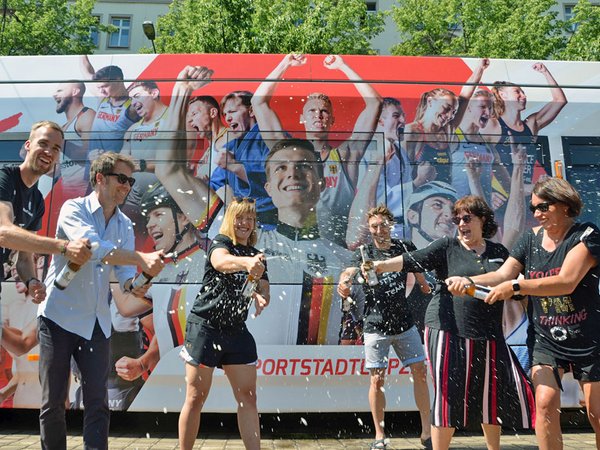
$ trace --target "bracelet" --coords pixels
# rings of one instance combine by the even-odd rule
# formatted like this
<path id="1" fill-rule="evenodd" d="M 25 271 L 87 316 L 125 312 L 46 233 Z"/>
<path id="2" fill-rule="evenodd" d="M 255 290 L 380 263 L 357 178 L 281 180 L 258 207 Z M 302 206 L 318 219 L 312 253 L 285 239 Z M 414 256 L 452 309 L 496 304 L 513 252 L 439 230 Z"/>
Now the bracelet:
<path id="1" fill-rule="evenodd" d="M 462 277 L 468 280 L 470 284 L 471 285 L 475 285 L 475 283 L 470 277 L 466 276 L 464 277 Z"/>
<path id="2" fill-rule="evenodd" d="M 61 246 L 60 247 L 60 254 L 64 256 L 66 256 L 67 248 L 70 242 L 71 241 L 65 240 Z"/>
<path id="3" fill-rule="evenodd" d="M 146 372 L 147 370 L 144 366 L 144 365 L 141 359 L 138 359 L 139 362 L 143 372 Z"/>
<path id="4" fill-rule="evenodd" d="M 35 277 L 32 277 L 28 279 L 25 283 L 26 286 L 29 291 L 29 286 L 30 282 L 35 281 L 40 282 L 40 280 Z"/>

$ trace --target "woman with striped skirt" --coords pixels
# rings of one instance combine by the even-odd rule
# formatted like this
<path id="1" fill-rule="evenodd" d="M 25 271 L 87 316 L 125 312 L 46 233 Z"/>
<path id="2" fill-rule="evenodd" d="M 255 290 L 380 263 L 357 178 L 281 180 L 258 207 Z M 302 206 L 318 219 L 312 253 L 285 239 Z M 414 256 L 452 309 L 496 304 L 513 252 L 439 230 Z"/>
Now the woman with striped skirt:
<path id="1" fill-rule="evenodd" d="M 490 305 L 469 296 L 452 296 L 443 280 L 451 276 L 466 274 L 481 274 L 496 270 L 509 256 L 505 247 L 488 239 L 496 233 L 497 227 L 491 210 L 481 197 L 467 196 L 455 202 L 451 219 L 458 228 L 458 238 L 441 238 L 425 248 L 383 261 L 374 262 L 376 272 L 400 271 L 415 272 L 434 271 L 438 284 L 435 295 L 428 307 L 425 319 L 426 329 L 426 345 L 433 378 L 434 398 L 432 409 L 432 443 L 435 450 L 448 450 L 455 429 L 469 426 L 473 423 L 481 423 L 488 449 L 495 450 L 500 448 L 501 427 L 520 429 L 532 428 L 535 415 L 533 392 L 531 383 L 504 339 L 502 327 L 502 304 Z M 440 220 L 439 226 L 448 226 Z"/>

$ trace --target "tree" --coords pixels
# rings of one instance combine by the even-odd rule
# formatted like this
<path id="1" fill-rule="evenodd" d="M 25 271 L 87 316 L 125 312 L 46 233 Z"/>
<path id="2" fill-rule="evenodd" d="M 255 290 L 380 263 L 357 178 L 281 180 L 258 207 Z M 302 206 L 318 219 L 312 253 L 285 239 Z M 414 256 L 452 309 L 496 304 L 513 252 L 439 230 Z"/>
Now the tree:
<path id="1" fill-rule="evenodd" d="M 573 18 L 569 22 L 569 28 L 573 30 L 564 49 L 559 54 L 559 59 L 574 60 L 600 61 L 600 6 L 591 4 L 589 0 L 580 0 L 573 10 L 574 14 Z"/>
<path id="2" fill-rule="evenodd" d="M 558 13 L 550 8 L 556 5 L 556 0 L 398 0 L 398 5 L 393 8 L 392 16 L 405 40 L 392 48 L 392 54 L 413 55 L 483 56 L 499 58 L 536 59 L 549 59 L 558 53 L 564 46 L 567 38 L 565 23 L 557 18 Z"/>
<path id="3" fill-rule="evenodd" d="M 95 48 L 90 38 L 90 32 L 94 27 L 99 31 L 109 31 L 110 27 L 100 25 L 92 14 L 95 0 L 10 0 L 3 2 L 2 14 L 0 28 L 0 55 L 46 55 L 69 54 L 84 54 L 91 53 Z"/>
<path id="4" fill-rule="evenodd" d="M 287 53 L 291 52 L 312 53 L 366 54 L 374 52 L 369 40 L 383 30 L 383 17 L 381 13 L 367 14 L 366 4 L 361 0 L 173 0 L 167 14 L 158 20 L 157 49 L 162 52 L 173 53 L 212 53 L 216 52 L 233 53 Z"/>

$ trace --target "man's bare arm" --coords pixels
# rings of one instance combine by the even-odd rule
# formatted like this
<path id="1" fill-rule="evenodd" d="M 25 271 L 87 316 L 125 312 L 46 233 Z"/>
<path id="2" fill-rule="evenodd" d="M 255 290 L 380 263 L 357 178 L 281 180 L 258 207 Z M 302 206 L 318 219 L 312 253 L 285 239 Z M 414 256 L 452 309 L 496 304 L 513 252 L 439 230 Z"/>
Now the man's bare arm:
<path id="1" fill-rule="evenodd" d="M 0 201 L 0 247 L 31 253 L 50 254 L 55 254 L 64 253 L 68 259 L 78 264 L 84 264 L 91 256 L 91 252 L 88 247 L 87 239 L 81 239 L 73 241 L 59 240 L 39 235 L 26 230 L 19 227 L 13 223 L 13 209 L 11 203 L 4 201 Z"/>

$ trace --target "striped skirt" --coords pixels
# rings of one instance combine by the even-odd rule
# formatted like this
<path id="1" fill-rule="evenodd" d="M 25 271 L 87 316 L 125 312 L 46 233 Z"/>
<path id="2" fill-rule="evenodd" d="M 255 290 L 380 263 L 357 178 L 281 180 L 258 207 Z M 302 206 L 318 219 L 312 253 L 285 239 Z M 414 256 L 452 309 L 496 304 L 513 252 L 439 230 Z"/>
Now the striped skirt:
<path id="1" fill-rule="evenodd" d="M 433 380 L 434 398 L 432 409 L 432 425 L 440 427 L 466 427 L 470 424 L 477 423 L 496 425 L 514 429 L 532 429 L 535 421 L 534 392 L 531 383 L 514 354 L 503 340 L 478 340 L 463 338 L 446 331 L 427 327 L 425 333 L 426 347 Z"/>

